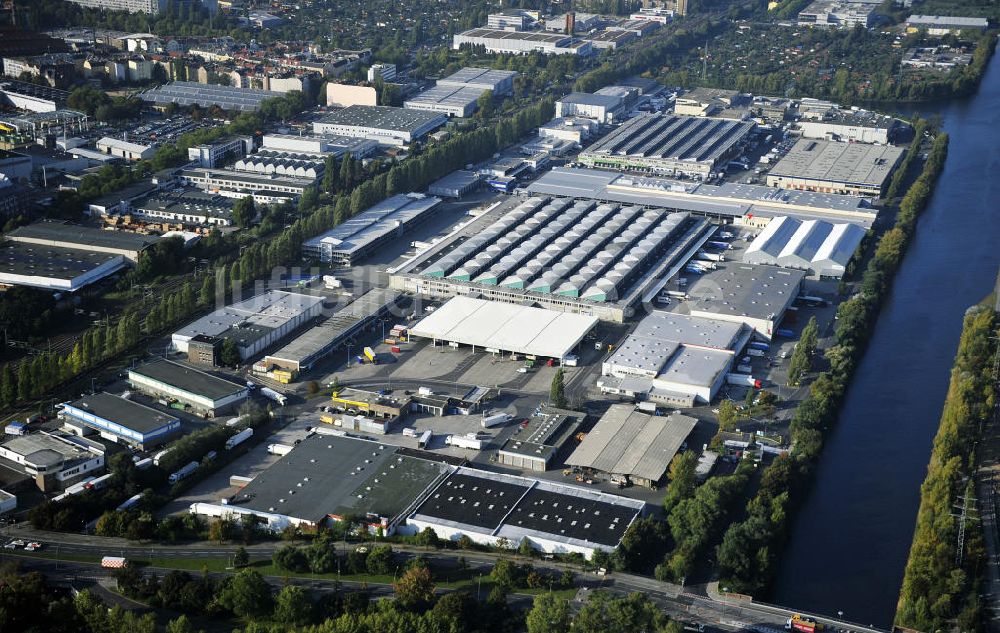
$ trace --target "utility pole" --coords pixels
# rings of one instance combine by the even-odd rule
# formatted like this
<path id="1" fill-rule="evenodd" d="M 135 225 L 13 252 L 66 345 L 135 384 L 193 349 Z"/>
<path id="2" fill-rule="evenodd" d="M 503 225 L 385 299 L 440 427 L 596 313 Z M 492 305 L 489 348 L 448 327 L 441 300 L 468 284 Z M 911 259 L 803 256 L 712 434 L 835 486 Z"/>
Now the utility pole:
<path id="1" fill-rule="evenodd" d="M 707 37 L 706 40 L 703 55 L 703 69 L 702 76 L 703 82 L 707 77 L 707 66 L 709 46 L 709 41 Z"/>
<path id="2" fill-rule="evenodd" d="M 967 520 L 976 520 L 976 517 L 969 515 L 975 512 L 974 502 L 978 499 L 965 495 L 958 497 L 963 503 L 960 509 L 960 514 L 951 514 L 959 519 L 959 529 L 957 539 L 956 565 L 961 565 L 964 557 L 964 548 L 966 533 Z M 974 505 L 970 509 L 970 502 Z"/>

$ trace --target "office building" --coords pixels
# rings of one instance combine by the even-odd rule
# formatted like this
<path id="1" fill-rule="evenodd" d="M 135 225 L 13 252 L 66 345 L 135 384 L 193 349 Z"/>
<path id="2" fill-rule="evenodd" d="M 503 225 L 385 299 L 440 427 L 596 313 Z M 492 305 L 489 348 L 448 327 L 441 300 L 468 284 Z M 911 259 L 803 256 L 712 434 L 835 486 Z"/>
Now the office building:
<path id="1" fill-rule="evenodd" d="M 270 203 L 276 201 L 290 200 L 301 195 L 305 189 L 315 182 L 315 178 L 303 178 L 270 174 L 261 174 L 223 169 L 208 169 L 197 168 L 181 170 L 178 175 L 182 181 L 196 186 L 204 190 L 212 191 L 231 197 L 244 197 L 251 194 L 257 203 Z"/>
<path id="2" fill-rule="evenodd" d="M 33 478 L 36 487 L 44 493 L 63 490 L 87 477 L 93 477 L 103 472 L 105 464 L 105 454 L 102 445 L 83 438 L 56 432 L 41 431 L 27 435 L 15 436 L 0 443 L 0 465 Z"/>
<path id="3" fill-rule="evenodd" d="M 397 77 L 397 68 L 395 64 L 385 63 L 376 63 L 369 68 L 367 74 L 367 78 L 369 82 L 373 83 L 379 80 L 386 82 L 391 82 Z"/>
<path id="4" fill-rule="evenodd" d="M 538 128 L 538 133 L 541 138 L 553 138 L 575 143 L 579 145 L 588 140 L 598 132 L 599 126 L 595 119 L 581 116 L 582 117 L 556 117 Z"/>
<path id="5" fill-rule="evenodd" d="M 187 366 L 164 359 L 158 358 L 137 367 L 128 370 L 128 382 L 132 388 L 166 402 L 177 402 L 198 412 L 212 417 L 233 410 L 247 398 L 249 392 L 245 385 L 232 382 Z"/>
<path id="6" fill-rule="evenodd" d="M 188 149 L 188 160 L 198 162 L 198 167 L 207 168 L 213 168 L 247 155 L 253 150 L 253 140 L 249 137 L 239 137 L 232 139 L 199 145 Z"/>
<path id="7" fill-rule="evenodd" d="M 148 450 L 167 441 L 180 432 L 180 420 L 175 417 L 132 401 L 122 396 L 102 392 L 89 395 L 63 405 L 59 414 L 65 425 L 71 428 L 74 433 L 82 436 L 97 431 L 103 439 L 132 446 L 142 450 Z"/>
<path id="8" fill-rule="evenodd" d="M 857 24 L 869 29 L 874 23 L 874 17 L 877 4 L 843 1 L 845 0 L 816 0 L 798 13 L 797 22 L 799 26 L 827 27 L 840 28 L 854 28 Z"/>
<path id="9" fill-rule="evenodd" d="M 875 145 L 856 143 L 843 143 L 819 140 L 800 139 L 792 148 L 767 174 L 767 185 L 779 188 L 849 195 L 878 197 L 882 195 L 905 152 L 903 148 L 887 145 Z"/>
<path id="10" fill-rule="evenodd" d="M 501 12 L 489 14 L 487 18 L 487 28 L 491 29 L 521 31 L 525 30 L 528 25 L 528 16 L 525 12 L 518 9 L 510 9 Z"/>
<path id="11" fill-rule="evenodd" d="M 130 13 L 144 13 L 148 15 L 154 15 L 158 14 L 161 8 L 160 0 L 69 0 L 73 3 L 83 7 L 108 11 L 124 11 Z"/>
<path id="12" fill-rule="evenodd" d="M 152 222 L 176 223 L 191 226 L 210 226 L 225 227 L 234 225 L 233 210 L 236 199 L 191 188 L 157 192 L 150 196 L 133 201 L 130 205 L 130 215 Z"/>
<path id="13" fill-rule="evenodd" d="M 748 144 L 755 127 L 753 122 L 712 118 L 651 114 L 640 114 L 587 148 L 580 156 L 580 163 L 592 167 L 668 175 L 682 174 L 703 179 L 725 167 L 730 160 L 740 155 Z"/>

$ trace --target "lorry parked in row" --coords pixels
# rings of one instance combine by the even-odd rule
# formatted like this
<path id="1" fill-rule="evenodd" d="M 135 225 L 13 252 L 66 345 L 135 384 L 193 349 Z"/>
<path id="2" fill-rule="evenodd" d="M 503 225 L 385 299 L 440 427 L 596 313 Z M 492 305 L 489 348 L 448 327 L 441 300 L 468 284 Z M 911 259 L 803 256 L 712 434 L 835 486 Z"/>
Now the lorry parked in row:
<path id="1" fill-rule="evenodd" d="M 489 428 L 504 424 L 509 421 L 512 417 L 511 415 L 505 413 L 501 413 L 487 416 L 484 414 L 480 424 L 484 428 Z"/>
<path id="2" fill-rule="evenodd" d="M 227 439 L 225 446 L 225 450 L 231 450 L 249 438 L 253 435 L 253 429 L 247 428 L 234 435 Z"/>
<path id="3" fill-rule="evenodd" d="M 759 390 L 762 386 L 762 381 L 750 375 L 734 373 L 729 373 L 726 378 L 728 384 L 742 386 L 749 386 Z"/>
<path id="4" fill-rule="evenodd" d="M 276 391 L 272 389 L 264 387 L 260 391 L 261 395 L 275 402 L 280 406 L 284 406 L 287 402 L 287 396 Z"/>
<path id="5" fill-rule="evenodd" d="M 195 461 L 192 461 L 177 471 L 171 474 L 168 479 L 170 484 L 174 484 L 184 479 L 194 472 L 199 467 L 199 463 Z"/>

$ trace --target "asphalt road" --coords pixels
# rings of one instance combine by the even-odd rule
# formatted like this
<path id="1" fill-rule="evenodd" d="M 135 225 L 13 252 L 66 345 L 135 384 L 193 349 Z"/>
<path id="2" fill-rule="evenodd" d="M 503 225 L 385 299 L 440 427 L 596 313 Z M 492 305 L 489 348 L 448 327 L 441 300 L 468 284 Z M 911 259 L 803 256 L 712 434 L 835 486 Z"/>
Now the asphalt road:
<path id="1" fill-rule="evenodd" d="M 755 602 L 746 602 L 727 595 L 720 596 L 710 587 L 684 587 L 633 574 L 617 573 L 602 576 L 580 571 L 579 567 L 561 562 L 524 558 L 539 570 L 555 574 L 570 570 L 576 574 L 576 584 L 586 591 L 603 589 L 618 594 L 644 593 L 671 617 L 688 622 L 715 625 L 727 630 L 756 629 L 765 633 L 783 627 L 792 610 Z M 2 532 L 8 539 L 17 538 L 42 542 L 46 555 L 87 555 L 91 556 L 116 555 L 138 558 L 185 558 L 226 559 L 233 554 L 236 546 L 221 546 L 204 542 L 174 546 L 161 545 L 137 546 L 122 539 L 112 539 L 80 534 L 66 534 L 38 531 L 28 527 L 5 527 Z M 493 552 L 427 549 L 403 544 L 391 543 L 396 554 L 424 556 L 433 567 L 453 567 L 459 555 L 464 557 L 470 568 L 486 575 L 500 555 Z M 36 557 L 19 550 L 0 550 L 0 558 L 14 558 L 33 568 L 50 571 L 58 575 L 103 576 L 108 574 L 96 564 Z M 879 629 L 813 615 L 827 630 L 848 633 L 884 633 Z M 333 589 L 334 581 L 298 577 L 270 576 L 267 582 L 279 586 L 288 581 L 320 591 Z M 246 547 L 251 558 L 268 557 L 287 543 L 265 542 Z M 366 583 L 373 595 L 387 597 L 392 594 L 391 584 Z M 514 596 L 514 602 L 530 602 L 531 596 Z M 341 585 L 348 588 L 361 585 L 351 581 L 342 581 Z M 357 543 L 339 543 L 338 548 L 356 547 Z M 704 591 L 706 595 L 697 595 L 691 591 Z"/>

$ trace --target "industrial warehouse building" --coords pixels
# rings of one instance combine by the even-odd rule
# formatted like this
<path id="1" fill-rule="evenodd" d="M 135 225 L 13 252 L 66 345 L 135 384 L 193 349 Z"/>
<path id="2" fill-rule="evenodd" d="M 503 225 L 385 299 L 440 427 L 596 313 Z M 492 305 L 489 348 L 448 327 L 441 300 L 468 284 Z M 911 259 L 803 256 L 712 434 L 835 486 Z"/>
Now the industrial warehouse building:
<path id="1" fill-rule="evenodd" d="M 411 328 L 410 337 L 457 345 L 467 345 L 494 353 L 507 352 L 560 360 L 571 355 L 581 341 L 597 324 L 597 318 L 513 304 L 506 304 L 459 296 L 451 299 Z"/>
<path id="2" fill-rule="evenodd" d="M 337 312 L 329 318 L 310 328 L 280 349 L 267 355 L 264 360 L 265 366 L 275 366 L 295 372 L 305 371 L 343 345 L 379 317 L 390 312 L 397 304 L 401 295 L 390 289 L 374 288 Z"/>
<path id="3" fill-rule="evenodd" d="M 902 158 L 905 150 L 891 145 L 875 145 L 856 143 L 842 143 L 820 140 L 800 139 L 767 175 L 767 186 L 849 195 L 878 197 L 882 195 L 891 177 Z"/>
<path id="4" fill-rule="evenodd" d="M 868 229 L 877 217 L 877 212 L 864 197 L 814 192 L 776 189 L 768 186 L 727 183 L 717 185 L 645 176 L 636 176 L 591 169 L 557 167 L 530 184 L 527 189 L 529 194 L 580 198 L 689 212 L 725 220 L 732 220 L 789 216 L 799 219 L 823 219 L 833 222 L 849 222 Z"/>
<path id="5" fill-rule="evenodd" d="M 834 141 L 887 144 L 894 140 L 902 126 L 899 120 L 894 117 L 865 110 L 845 110 L 832 108 L 822 113 L 820 117 L 803 116 L 796 124 L 803 138 L 830 140 Z"/>
<path id="6" fill-rule="evenodd" d="M 123 256 L 104 252 L 94 252 L 73 248 L 64 248 L 17 242 L 7 241 L 0 245 L 0 284 L 34 287 L 59 292 L 74 292 L 88 285 L 101 280 L 125 268 L 127 263 Z"/>
<path id="7" fill-rule="evenodd" d="M 547 309 L 596 316 L 604 320 L 623 322 L 639 302 L 659 290 L 656 286 L 683 266 L 709 237 L 712 229 L 707 220 L 684 213 L 673 213 L 592 201 L 536 197 L 508 200 L 444 238 L 396 269 L 390 278 L 390 286 L 398 290 L 438 298 L 468 295 L 513 304 L 534 303 Z"/>
<path id="8" fill-rule="evenodd" d="M 930 15 L 911 15 L 906 22 L 906 31 L 910 33 L 926 30 L 929 35 L 944 35 L 950 33 L 959 33 L 963 31 L 983 32 L 989 27 L 989 20 L 981 17 L 965 17 Z"/>
<path id="9" fill-rule="evenodd" d="M 556 101 L 556 117 L 584 117 L 593 119 L 603 124 L 610 124 L 618 121 L 622 116 L 625 108 L 623 100 L 620 96 L 612 95 L 574 92 Z"/>
<path id="10" fill-rule="evenodd" d="M 834 224 L 818 220 L 801 221 L 785 216 L 772 218 L 744 252 L 743 262 L 753 264 L 764 264 L 805 270 L 812 278 L 842 279 L 848 264 L 860 245 L 865 235 L 864 229 L 852 224 Z"/>
<path id="11" fill-rule="evenodd" d="M 131 161 L 148 160 L 152 158 L 156 151 L 156 146 L 151 144 L 144 144 L 131 142 L 121 139 L 109 137 L 105 137 L 97 141 L 96 146 L 97 150 L 101 153 Z"/>
<path id="12" fill-rule="evenodd" d="M 512 31 L 483 28 L 476 28 L 453 35 L 452 49 L 459 50 L 464 44 L 475 47 L 482 46 L 487 53 L 501 53 L 526 54 L 537 51 L 546 54 L 570 54 L 589 57 L 595 51 L 590 43 L 570 36 L 532 31 Z"/>
<path id="13" fill-rule="evenodd" d="M 32 478 L 40 491 L 47 492 L 62 490 L 85 477 L 97 475 L 103 471 L 105 464 L 105 454 L 102 446 L 87 439 L 64 434 L 43 431 L 29 435 L 17 436 L 0 443 L 0 465 L 16 472 L 26 474 Z"/>
<path id="14" fill-rule="evenodd" d="M 185 354 L 189 353 L 189 342 L 197 336 L 210 337 L 221 340 L 229 338 L 235 341 L 243 361 L 256 355 L 321 314 L 323 307 L 323 297 L 277 290 L 272 290 L 246 300 L 219 309 L 191 323 L 172 334 L 171 343 L 173 349 Z"/>
<path id="15" fill-rule="evenodd" d="M 668 175 L 683 174 L 704 179 L 727 166 L 729 161 L 743 153 L 755 128 L 754 122 L 724 119 L 656 114 L 640 114 L 589 147 L 578 158 L 585 166 Z"/>
<path id="16" fill-rule="evenodd" d="M 401 145 L 421 140 L 425 136 L 447 122 L 447 117 L 441 113 L 420 111 L 386 106 L 370 106 L 352 105 L 347 108 L 336 111 L 313 123 L 314 133 L 370 139 L 386 145 Z"/>
<path id="17" fill-rule="evenodd" d="M 428 188 L 428 193 L 435 196 L 455 198 L 459 198 L 475 190 L 481 186 L 482 180 L 480 176 L 477 172 L 462 170 L 457 170 L 431 184 Z"/>
<path id="18" fill-rule="evenodd" d="M 686 298 L 675 311 L 693 316 L 743 323 L 752 328 L 760 336 L 769 340 L 789 307 L 800 294 L 802 282 L 806 275 L 804 271 L 792 270 L 770 266 L 727 262 L 701 275 L 691 275 Z"/>
<path id="19" fill-rule="evenodd" d="M 677 413 L 664 417 L 655 416 L 636 410 L 632 404 L 615 404 L 605 413 L 576 450 L 566 459 L 566 464 L 622 478 L 627 477 L 631 483 L 655 488 L 663 478 L 671 461 L 696 425 L 698 419 Z"/>
<path id="20" fill-rule="evenodd" d="M 263 148 L 256 153 L 241 158 L 233 164 L 232 169 L 236 171 L 263 174 L 272 174 L 314 180 L 323 175 L 325 164 L 325 157 L 321 154 L 301 153 Z"/>
<path id="21" fill-rule="evenodd" d="M 313 258 L 325 263 L 349 266 L 373 252 L 386 242 L 400 235 L 428 218 L 441 202 L 441 198 L 415 193 L 395 195 L 346 220 L 329 231 L 305 241 L 302 248 L 304 256 Z"/>
<path id="22" fill-rule="evenodd" d="M 302 195 L 305 189 L 315 183 L 315 178 L 303 178 L 273 174 L 261 174 L 222 169 L 183 169 L 178 174 L 181 180 L 203 189 L 234 197 L 253 196 L 257 203 L 281 202 Z"/>
<path id="23" fill-rule="evenodd" d="M 547 553 L 578 553 L 589 559 L 597 550 L 611 552 L 618 546 L 631 523 L 645 512 L 644 502 L 559 483 L 460 467 L 437 486 L 406 520 L 409 530 L 418 532 L 429 527 L 442 539 L 455 540 L 465 536 L 480 544 L 494 546 L 502 539 L 515 548 L 525 538 L 534 549 Z"/>
<path id="24" fill-rule="evenodd" d="M 263 519 L 270 530 L 279 531 L 288 525 L 314 527 L 349 516 L 365 518 L 372 532 L 381 529 L 385 535 L 392 535 L 414 505 L 427 495 L 428 491 L 448 474 L 452 468 L 444 464 L 403 454 L 398 448 L 367 440 L 321 434 L 314 434 L 304 439 L 272 466 L 254 476 L 252 481 L 225 504 L 193 504 L 190 512 L 207 516 L 232 517 L 251 514 Z"/>
<path id="25" fill-rule="evenodd" d="M 597 386 L 604 392 L 665 404 L 688 407 L 711 402 L 722 385 L 733 364 L 735 352 L 745 346 L 751 336 L 751 329 L 743 324 L 661 311 L 654 311 L 647 315 L 602 364 L 602 375 Z"/>
<path id="26" fill-rule="evenodd" d="M 268 150 L 283 151 L 304 154 L 314 154 L 321 155 L 324 159 L 329 156 L 339 159 L 348 154 L 352 157 L 359 160 L 371 156 L 378 148 L 378 144 L 374 141 L 366 139 L 343 136 L 326 136 L 279 134 L 265 134 L 262 138 L 261 150 Z"/>
<path id="27" fill-rule="evenodd" d="M 527 425 L 515 428 L 514 434 L 509 437 L 497 452 L 497 460 L 500 464 L 526 470 L 544 472 L 559 453 L 579 431 L 585 417 L 583 413 L 544 406 L 538 414 L 527 419 Z"/>
<path id="28" fill-rule="evenodd" d="M 441 113 L 454 117 L 470 117 L 478 107 L 477 101 L 485 91 L 479 88 L 460 86 L 448 86 L 438 84 L 405 101 L 404 108 L 412 110 Z"/>
<path id="29" fill-rule="evenodd" d="M 281 97 L 285 94 L 280 92 L 184 81 L 175 81 L 143 92 L 139 94 L 140 99 L 157 107 L 165 107 L 172 102 L 180 106 L 198 105 L 206 109 L 215 105 L 227 111 L 252 112 L 257 111 L 265 99 Z"/>
<path id="30" fill-rule="evenodd" d="M 513 82 L 518 73 L 513 71 L 471 67 L 465 67 L 447 77 L 437 80 L 437 86 L 463 87 L 474 88 L 484 91 L 488 90 L 492 92 L 495 97 L 513 93 Z"/>
<path id="31" fill-rule="evenodd" d="M 587 140 L 598 132 L 598 125 L 596 121 L 590 118 L 582 117 L 556 117 L 538 128 L 538 135 L 543 138 L 554 138 L 580 144 Z"/>
<path id="32" fill-rule="evenodd" d="M 134 233 L 110 231 L 57 221 L 46 220 L 20 227 L 6 234 L 6 238 L 15 242 L 62 248 L 72 248 L 81 250 L 119 255 L 133 262 L 137 261 L 140 253 L 154 244 L 159 238 L 155 236 L 142 235 Z"/>
<path id="33" fill-rule="evenodd" d="M 233 222 L 233 210 L 235 199 L 191 188 L 157 192 L 150 196 L 134 201 L 130 205 L 130 215 L 156 222 L 162 221 L 187 225 L 208 226 L 231 226 Z"/>
<path id="34" fill-rule="evenodd" d="M 220 413 L 231 410 L 249 396 L 247 387 L 165 359 L 156 359 L 128 371 L 128 381 L 132 388 L 158 398 L 177 401 L 192 408 L 197 412 L 206 414 L 213 417 Z"/>
<path id="35" fill-rule="evenodd" d="M 146 450 L 164 443 L 180 431 L 180 422 L 178 418 L 129 400 L 124 397 L 102 392 L 85 396 L 77 400 L 63 405 L 59 414 L 65 425 L 80 436 L 96 430 L 105 439 L 130 445 L 142 450 Z"/>

